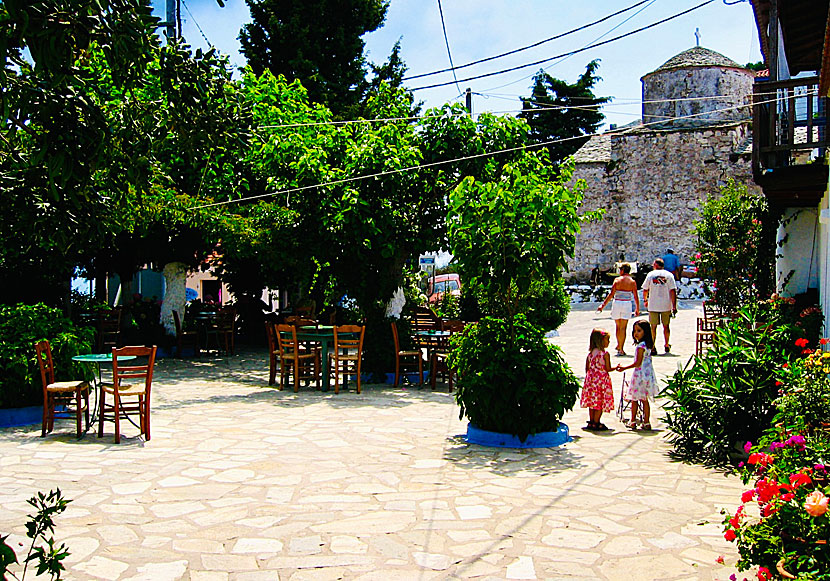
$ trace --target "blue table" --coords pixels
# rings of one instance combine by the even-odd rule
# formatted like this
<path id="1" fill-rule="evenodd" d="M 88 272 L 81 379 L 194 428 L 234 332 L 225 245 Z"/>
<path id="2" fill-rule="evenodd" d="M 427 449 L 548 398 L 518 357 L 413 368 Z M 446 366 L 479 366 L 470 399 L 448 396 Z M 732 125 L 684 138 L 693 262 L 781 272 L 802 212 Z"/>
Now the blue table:
<path id="1" fill-rule="evenodd" d="M 101 363 L 112 363 L 112 352 L 109 353 L 98 353 L 77 355 L 72 357 L 73 361 L 85 363 L 94 363 L 97 367 L 97 382 L 94 378 L 91 386 L 95 399 L 95 403 L 92 409 L 92 419 L 90 425 L 94 425 L 98 410 L 98 399 L 99 395 L 97 389 L 102 382 L 101 375 Z M 121 356 L 118 361 L 128 361 L 137 358 L 134 356 Z"/>

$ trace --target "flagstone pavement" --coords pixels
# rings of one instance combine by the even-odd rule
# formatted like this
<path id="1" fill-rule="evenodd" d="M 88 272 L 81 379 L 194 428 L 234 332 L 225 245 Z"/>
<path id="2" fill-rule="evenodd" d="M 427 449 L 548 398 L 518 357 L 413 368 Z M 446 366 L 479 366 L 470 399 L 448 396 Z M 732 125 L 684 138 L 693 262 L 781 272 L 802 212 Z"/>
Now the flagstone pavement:
<path id="1" fill-rule="evenodd" d="M 247 350 L 233 357 L 158 361 L 153 389 L 152 439 L 145 443 L 128 424 L 121 445 L 114 445 L 110 423 L 102 440 L 92 432 L 78 442 L 71 421 L 59 422 L 54 433 L 40 439 L 40 426 L 0 429 L 0 534 L 12 533 L 14 543 L 25 541 L 26 500 L 39 491 L 59 487 L 72 504 L 56 520 L 56 538 L 70 548 L 65 579 L 186 580 L 195 581 L 256 580 L 609 579 L 613 580 L 728 579 L 738 556 L 721 535 L 721 508 L 735 509 L 743 486 L 736 477 L 669 459 L 664 423 L 658 419 L 652 432 L 629 432 L 609 413 L 604 419 L 613 430 L 602 434 L 583 431 L 587 413 L 579 408 L 564 417 L 574 439 L 562 447 L 530 450 L 494 449 L 466 444 L 454 399 L 443 389 L 365 385 L 362 394 L 278 391 L 267 386 L 268 362 L 264 350 Z M 553 342 L 561 346 L 577 375 L 582 375 L 590 330 L 596 325 L 614 331 L 609 315 L 594 313 L 595 305 L 577 305 Z M 691 355 L 699 303 L 686 303 L 673 323 L 675 354 L 654 358 L 659 376 L 671 373 Z M 617 397 L 622 376 L 612 374 Z"/>

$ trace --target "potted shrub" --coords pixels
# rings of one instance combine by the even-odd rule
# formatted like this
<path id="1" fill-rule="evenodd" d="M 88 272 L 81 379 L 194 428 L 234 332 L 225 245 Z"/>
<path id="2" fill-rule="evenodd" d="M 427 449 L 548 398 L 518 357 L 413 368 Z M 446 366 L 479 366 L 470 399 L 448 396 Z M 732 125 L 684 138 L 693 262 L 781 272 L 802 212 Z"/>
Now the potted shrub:
<path id="1" fill-rule="evenodd" d="M 529 435 L 558 430 L 560 417 L 575 404 L 579 387 L 578 381 L 563 360 L 557 347 L 544 341 L 544 330 L 532 322 L 561 320 L 550 311 L 558 302 L 546 300 L 544 316 L 528 311 L 541 303 L 533 298 L 539 294 L 540 285 L 558 285 L 567 256 L 571 256 L 581 220 L 593 218 L 594 213 L 582 218 L 577 214 L 582 198 L 584 183 L 568 184 L 572 175 L 572 163 L 552 168 L 541 155 L 525 153 L 518 161 L 506 164 L 486 182 L 466 177 L 452 193 L 448 230 L 451 250 L 469 282 L 468 288 L 476 288 L 484 318 L 453 339 L 450 364 L 458 374 L 457 401 L 474 428 L 514 435 L 524 442 Z"/>

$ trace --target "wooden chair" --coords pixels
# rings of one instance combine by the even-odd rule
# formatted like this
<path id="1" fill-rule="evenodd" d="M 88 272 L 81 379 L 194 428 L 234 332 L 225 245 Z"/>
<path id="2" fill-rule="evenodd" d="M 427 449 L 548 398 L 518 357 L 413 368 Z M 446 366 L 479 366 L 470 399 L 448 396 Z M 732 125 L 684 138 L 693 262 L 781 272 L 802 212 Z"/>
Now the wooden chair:
<path id="1" fill-rule="evenodd" d="M 697 327 L 695 345 L 695 354 L 698 356 L 703 355 L 707 350 L 713 346 L 717 329 L 719 327 L 720 321 L 716 319 L 697 318 Z"/>
<path id="2" fill-rule="evenodd" d="M 432 310 L 426 307 L 415 307 L 412 313 L 412 323 L 413 331 L 422 330 L 438 330 L 442 329 L 442 321 Z"/>
<path id="3" fill-rule="evenodd" d="M 293 373 L 294 381 L 294 391 L 299 392 L 299 381 L 304 380 L 308 381 L 314 379 L 319 390 L 320 384 L 320 352 L 316 349 L 311 351 L 301 350 L 297 337 L 297 327 L 287 324 L 280 324 L 275 327 L 280 360 L 280 382 L 279 389 L 282 390 L 285 383 L 286 376 Z"/>
<path id="4" fill-rule="evenodd" d="M 268 340 L 269 364 L 269 385 L 275 385 L 277 368 L 280 356 L 277 335 L 277 325 L 271 321 L 266 321 L 265 324 L 267 340 Z"/>
<path id="5" fill-rule="evenodd" d="M 237 313 L 235 307 L 223 307 L 218 313 L 216 330 L 218 338 L 221 339 L 225 352 L 233 355 L 235 347 L 235 338 Z"/>
<path id="6" fill-rule="evenodd" d="M 121 443 L 120 419 L 130 419 L 130 414 L 137 414 L 139 418 L 138 427 L 146 442 L 151 439 L 150 422 L 150 398 L 156 352 L 157 347 L 129 346 L 112 349 L 113 379 L 112 384 L 101 384 L 99 416 L 98 438 L 103 437 L 103 425 L 105 420 L 114 422 L 115 430 L 115 444 Z M 146 362 L 138 363 L 119 361 L 119 357 L 128 357 L 146 358 Z M 113 400 L 109 404 L 108 399 Z"/>
<path id="7" fill-rule="evenodd" d="M 105 314 L 99 321 L 97 342 L 98 352 L 102 353 L 107 352 L 111 349 L 119 346 L 120 342 L 121 324 L 121 318 L 122 312 L 121 308 L 115 308 Z"/>
<path id="8" fill-rule="evenodd" d="M 419 377 L 419 385 L 423 385 L 423 362 L 421 350 L 401 350 L 400 345 L 399 336 L 396 323 L 392 322 L 391 325 L 394 343 L 395 355 L 395 375 L 394 386 L 397 387 L 400 379 L 400 370 L 402 363 L 406 365 L 406 360 L 413 357 L 416 358 Z M 416 365 L 413 361 L 410 365 Z"/>
<path id="9" fill-rule="evenodd" d="M 453 382 L 455 374 L 451 368 L 447 365 L 447 359 L 449 355 L 449 345 L 447 339 L 447 347 L 444 351 L 437 350 L 433 352 L 430 358 L 430 379 L 431 389 L 435 390 L 438 374 L 441 374 L 443 379 L 447 382 L 449 392 L 453 392 Z M 443 330 L 449 331 L 452 335 L 463 331 L 466 325 L 463 321 L 452 320 L 443 322 Z"/>
<path id="10" fill-rule="evenodd" d="M 703 301 L 703 309 L 704 319 L 708 320 L 717 319 L 723 318 L 724 315 L 721 306 L 711 301 Z"/>
<path id="11" fill-rule="evenodd" d="M 361 393 L 361 367 L 365 326 L 357 325 L 343 325 L 334 327 L 334 351 L 329 353 L 329 362 L 333 365 L 335 381 L 335 394 L 339 394 L 339 376 L 341 372 L 345 375 L 351 372 L 357 375 L 357 394 Z"/>
<path id="12" fill-rule="evenodd" d="M 55 418 L 75 417 L 76 423 L 77 437 L 80 439 L 89 427 L 89 384 L 85 381 L 55 381 L 55 373 L 50 344 L 46 339 L 36 343 L 36 353 L 42 381 L 43 392 L 42 437 L 53 430 Z M 56 411 L 56 405 L 66 406 L 66 411 Z M 82 415 L 85 419 L 85 428 L 82 427 Z"/>
<path id="13" fill-rule="evenodd" d="M 181 358 L 182 347 L 185 343 L 190 342 L 193 344 L 195 354 L 198 358 L 200 355 L 199 342 L 199 336 L 197 331 L 193 330 L 185 331 L 183 329 L 181 320 L 177 311 L 173 309 L 172 313 L 174 321 L 176 333 L 176 357 Z"/>

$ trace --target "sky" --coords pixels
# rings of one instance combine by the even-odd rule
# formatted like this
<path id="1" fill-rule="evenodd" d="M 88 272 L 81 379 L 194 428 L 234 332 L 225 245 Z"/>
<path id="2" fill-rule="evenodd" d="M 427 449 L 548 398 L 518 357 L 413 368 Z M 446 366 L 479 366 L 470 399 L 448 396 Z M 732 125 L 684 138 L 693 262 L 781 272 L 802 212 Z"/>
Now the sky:
<path id="1" fill-rule="evenodd" d="M 573 84 L 591 60 L 601 60 L 597 74 L 603 79 L 595 85 L 594 95 L 614 97 L 603 109 L 607 123 L 623 125 L 640 118 L 641 77 L 679 53 L 696 45 L 695 30 L 699 29 L 700 45 L 723 54 L 741 65 L 761 60 L 757 31 L 749 1 L 717 0 L 668 22 L 620 40 L 570 56 L 501 75 L 467 81 L 461 79 L 551 58 L 635 30 L 701 4 L 705 0 L 651 0 L 601 23 L 528 50 L 455 71 L 460 82 L 456 85 L 450 72 L 405 82 L 409 89 L 445 82 L 452 83 L 441 88 L 415 90 L 415 97 L 428 108 L 448 102 L 464 102 L 463 90 L 472 89 L 474 114 L 485 112 L 517 112 L 521 106 L 519 96 L 529 96 L 532 77 L 542 66 L 551 75 Z M 379 64 L 386 60 L 395 42 L 399 39 L 409 76 L 449 68 L 448 43 L 455 67 L 545 40 L 637 4 L 639 0 L 443 0 L 441 4 L 447 35 L 445 43 L 438 0 L 392 0 L 383 27 L 364 36 L 367 58 Z M 211 43 L 228 56 L 233 64 L 242 67 L 246 61 L 239 51 L 238 31 L 250 18 L 245 0 L 226 0 L 223 9 L 213 0 L 182 0 L 183 36 L 195 48 L 205 48 Z M 157 16 L 164 17 L 165 0 L 153 0 Z"/>

